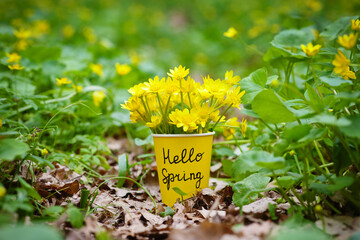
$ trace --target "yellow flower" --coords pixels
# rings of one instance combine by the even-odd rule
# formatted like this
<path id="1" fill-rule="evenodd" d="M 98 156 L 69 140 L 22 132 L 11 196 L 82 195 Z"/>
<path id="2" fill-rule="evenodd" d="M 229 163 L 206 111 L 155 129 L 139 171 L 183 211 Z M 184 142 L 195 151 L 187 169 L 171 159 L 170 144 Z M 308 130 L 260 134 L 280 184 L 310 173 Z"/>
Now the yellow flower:
<path id="1" fill-rule="evenodd" d="M 296 155 L 294 154 L 297 153 L 293 150 L 292 150 L 289 152 L 290 156 Z"/>
<path id="2" fill-rule="evenodd" d="M 85 27 L 82 32 L 83 35 L 87 41 L 87 42 L 92 43 L 96 42 L 97 38 L 93 29 L 89 27 Z"/>
<path id="3" fill-rule="evenodd" d="M 121 104 L 121 108 L 129 110 L 131 112 L 135 112 L 133 111 L 139 110 L 141 101 L 140 98 L 132 96 L 132 98 L 131 96 L 127 102 L 126 100 L 124 104 Z"/>
<path id="4" fill-rule="evenodd" d="M 116 66 L 115 64 L 117 74 L 122 75 L 120 76 L 126 75 L 131 71 L 131 67 L 130 66 L 126 64 L 122 64 L 116 63 Z"/>
<path id="5" fill-rule="evenodd" d="M 45 148 L 41 150 L 41 155 L 44 156 L 45 156 L 49 154 L 48 150 Z"/>
<path id="6" fill-rule="evenodd" d="M 230 71 L 226 71 L 225 76 L 225 82 L 231 85 L 234 85 L 238 83 L 241 79 L 239 76 L 233 76 L 233 72 L 232 70 Z"/>
<path id="7" fill-rule="evenodd" d="M 161 115 L 152 115 L 151 117 L 151 121 L 146 123 L 146 127 L 147 126 L 151 128 L 155 128 L 159 125 L 161 124 L 162 119 Z"/>
<path id="8" fill-rule="evenodd" d="M 137 112 L 130 112 L 130 119 L 132 123 L 135 123 L 141 121 L 142 119 L 141 115 Z"/>
<path id="9" fill-rule="evenodd" d="M 338 74 L 345 78 L 343 79 L 347 79 L 351 78 L 352 79 L 356 79 L 355 73 L 351 71 L 349 66 L 350 64 L 350 60 L 346 58 L 346 56 L 339 50 L 338 49 L 338 54 L 335 55 L 335 59 L 331 63 L 335 66 L 333 70 L 335 74 Z"/>
<path id="10" fill-rule="evenodd" d="M 17 37 L 19 39 L 27 39 L 31 37 L 32 33 L 30 30 L 26 30 L 23 28 L 18 29 L 20 30 L 14 30 L 14 34 L 16 38 Z"/>
<path id="11" fill-rule="evenodd" d="M 17 50 L 23 50 L 28 49 L 26 48 L 30 45 L 29 44 L 28 40 L 24 39 L 21 39 L 15 43 L 15 46 Z"/>
<path id="12" fill-rule="evenodd" d="M 225 122 L 225 116 L 222 116 L 220 120 L 219 119 L 220 117 L 220 111 L 218 110 L 216 111 L 215 111 L 211 113 L 209 118 L 214 122 L 217 122 L 219 120 L 220 123 L 221 122 Z"/>
<path id="13" fill-rule="evenodd" d="M 351 19 L 351 26 L 352 30 L 359 31 L 360 29 L 360 20 L 358 19 L 354 20 L 356 19 Z"/>
<path id="14" fill-rule="evenodd" d="M 223 134 L 226 139 L 232 139 L 234 134 L 235 134 L 236 130 L 234 127 L 238 127 L 240 126 L 240 122 L 239 124 L 237 117 L 235 117 L 228 119 L 225 123 L 226 127 L 223 128 Z M 233 127 L 231 127 L 232 125 Z"/>
<path id="15" fill-rule="evenodd" d="M 62 29 L 62 35 L 66 38 L 71 38 L 75 33 L 75 29 L 70 25 L 65 25 Z"/>
<path id="16" fill-rule="evenodd" d="M 5 187 L 1 186 L 0 187 L 0 197 L 1 197 L 5 196 L 7 191 Z"/>
<path id="17" fill-rule="evenodd" d="M 183 111 L 175 111 L 169 114 L 170 123 L 175 125 L 179 128 L 181 128 L 182 127 L 184 132 L 191 132 L 199 127 L 197 126 L 196 121 L 196 120 L 192 115 L 188 109 L 184 109 Z"/>
<path id="18" fill-rule="evenodd" d="M 8 58 L 6 62 L 11 63 L 18 63 L 22 57 L 20 56 L 16 53 L 13 53 L 9 54 L 11 53 L 6 53 L 6 55 Z"/>
<path id="19" fill-rule="evenodd" d="M 2 119 L 0 119 L 0 127 L 2 127 Z"/>
<path id="20" fill-rule="evenodd" d="M 230 27 L 225 33 L 224 31 L 224 36 L 228 37 L 229 38 L 234 38 L 236 37 L 238 33 L 236 29 L 234 27 Z"/>
<path id="21" fill-rule="evenodd" d="M 145 92 L 146 93 L 144 89 L 146 87 L 144 83 L 139 83 L 141 84 L 138 84 L 132 87 L 127 91 L 131 94 L 132 94 L 132 96 L 140 97 L 144 96 Z"/>
<path id="22" fill-rule="evenodd" d="M 241 124 L 240 130 L 242 135 L 244 136 L 242 137 L 246 137 L 247 124 L 247 120 L 243 118 Z"/>
<path id="23" fill-rule="evenodd" d="M 57 84 L 57 86 L 60 86 L 72 83 L 72 81 L 68 80 L 68 78 L 63 77 L 61 78 L 56 78 Z"/>
<path id="24" fill-rule="evenodd" d="M 165 84 L 165 78 L 163 78 L 160 80 L 158 76 L 155 76 L 154 81 L 153 79 L 149 79 L 149 82 L 145 82 L 143 88 L 143 90 L 147 92 L 148 93 L 159 93 L 163 88 L 164 90 Z"/>
<path id="25" fill-rule="evenodd" d="M 182 67 L 180 64 L 179 67 L 175 67 L 174 69 L 169 69 L 170 73 L 167 73 L 168 76 L 172 77 L 172 78 L 174 81 L 179 80 L 181 80 L 185 78 L 189 73 L 189 69 L 186 69 L 186 67 Z"/>
<path id="26" fill-rule="evenodd" d="M 20 70 L 24 69 L 24 66 L 20 66 L 19 64 L 14 64 L 12 65 L 8 65 L 8 68 L 11 70 Z"/>
<path id="27" fill-rule="evenodd" d="M 232 105 L 232 107 L 234 107 L 240 109 L 241 99 L 241 98 L 245 93 L 245 91 L 241 91 L 240 93 L 240 87 L 236 87 L 238 88 L 233 88 L 229 90 L 226 94 L 226 99 L 224 101 L 225 104 Z"/>
<path id="28" fill-rule="evenodd" d="M 91 69 L 93 73 L 94 73 L 101 77 L 103 74 L 102 68 L 103 68 L 101 64 L 92 64 L 91 62 L 90 67 Z"/>
<path id="29" fill-rule="evenodd" d="M 203 78 L 203 82 L 204 82 L 203 86 L 211 96 L 213 96 L 219 100 L 222 100 L 224 97 L 229 87 L 222 81 L 220 79 L 214 80 L 208 76 L 208 77 Z M 206 92 L 206 91 L 201 90 L 201 94 L 203 94 L 207 95 Z"/>
<path id="30" fill-rule="evenodd" d="M 130 53 L 130 60 L 133 65 L 137 65 L 139 64 L 141 60 L 138 54 L 134 51 L 133 51 L 131 52 Z"/>
<path id="31" fill-rule="evenodd" d="M 103 100 L 106 96 L 104 91 L 94 91 L 92 95 L 92 100 L 93 98 L 94 105 L 98 107 Z"/>
<path id="32" fill-rule="evenodd" d="M 322 46 L 318 44 L 314 46 L 313 45 L 312 43 L 308 43 L 308 45 L 306 46 L 303 44 L 301 44 L 301 48 L 304 53 L 306 53 L 306 55 L 311 57 L 317 55 L 319 51 Z"/>
<path id="33" fill-rule="evenodd" d="M 350 67 L 346 67 L 348 68 L 340 74 L 344 79 L 348 80 L 349 78 L 352 79 L 356 79 L 356 76 L 354 72 L 350 70 Z"/>
<path id="34" fill-rule="evenodd" d="M 210 107 L 206 104 L 201 105 L 203 106 L 195 105 L 195 106 L 190 112 L 194 117 L 196 119 L 196 123 L 201 125 L 204 128 L 209 119 L 211 114 L 214 110 L 214 107 Z"/>
<path id="35" fill-rule="evenodd" d="M 169 77 L 168 78 L 166 81 L 166 83 L 163 90 L 164 90 L 165 93 L 170 94 L 170 95 L 175 93 L 179 91 L 179 87 L 178 84 Z"/>
<path id="36" fill-rule="evenodd" d="M 45 34 L 49 33 L 50 29 L 50 27 L 49 23 L 45 20 L 36 20 L 33 27 L 33 33 L 35 37 L 40 37 L 44 34 Z"/>
<path id="37" fill-rule="evenodd" d="M 195 92 L 195 91 L 197 87 L 198 84 L 199 86 L 199 83 L 197 83 L 190 77 L 188 77 L 187 80 L 182 81 L 180 90 L 184 93 L 188 93 Z"/>
<path id="38" fill-rule="evenodd" d="M 75 92 L 82 92 L 83 89 L 82 86 L 77 85 L 73 84 L 72 83 L 72 87 L 77 91 Z"/>
<path id="39" fill-rule="evenodd" d="M 338 38 L 338 43 L 342 46 L 348 49 L 350 49 L 355 46 L 357 41 L 358 35 L 358 33 L 354 34 L 355 33 L 351 33 L 348 35 L 344 34 L 346 35 L 340 36 Z"/>

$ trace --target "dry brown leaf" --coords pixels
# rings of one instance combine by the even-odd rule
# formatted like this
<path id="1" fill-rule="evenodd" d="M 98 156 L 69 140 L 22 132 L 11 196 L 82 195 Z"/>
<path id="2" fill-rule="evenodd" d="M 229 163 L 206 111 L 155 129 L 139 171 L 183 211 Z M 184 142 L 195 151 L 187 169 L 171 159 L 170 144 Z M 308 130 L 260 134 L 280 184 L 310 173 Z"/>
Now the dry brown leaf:
<path id="1" fill-rule="evenodd" d="M 262 221 L 258 223 L 254 223 L 247 225 L 245 225 L 240 228 L 235 230 L 235 231 L 237 234 L 237 235 L 242 237 L 242 239 L 254 239 L 258 240 L 263 239 L 268 235 L 269 235 L 271 230 L 275 224 L 273 222 L 269 221 Z"/>
<path id="2" fill-rule="evenodd" d="M 202 215 L 205 219 L 210 217 L 211 218 L 216 217 L 216 215 L 217 215 L 222 218 L 225 218 L 226 214 L 226 211 L 216 210 L 209 210 L 204 209 L 200 210 L 195 210 L 198 212 Z"/>
<path id="3" fill-rule="evenodd" d="M 360 231 L 360 219 L 359 217 L 355 218 L 348 216 L 336 216 L 334 217 L 323 217 L 323 220 L 325 224 L 325 229 L 323 229 L 323 224 L 322 220 L 319 220 L 315 222 L 316 226 L 321 229 L 325 231 L 327 233 L 334 236 L 339 240 L 343 240 L 347 239 L 351 236 L 356 232 Z"/>
<path id="4" fill-rule="evenodd" d="M 233 233 L 231 229 L 231 228 L 224 224 L 215 223 L 211 223 L 211 222 L 206 221 L 197 226 L 191 227 L 181 230 L 176 229 L 171 231 L 170 234 L 169 239 L 174 240 L 185 240 L 183 239 L 190 240 L 217 240 L 221 238 L 224 234 L 229 234 Z"/>
<path id="5" fill-rule="evenodd" d="M 265 213 L 268 209 L 268 204 L 277 204 L 272 199 L 268 198 L 261 198 L 247 205 L 244 205 L 242 208 L 243 213 L 249 214 L 252 213 L 256 214 Z"/>
<path id="6" fill-rule="evenodd" d="M 74 180 L 74 181 L 67 183 L 63 186 L 61 188 L 67 195 L 71 196 L 78 192 L 80 188 L 80 185 L 78 180 Z"/>
<path id="7" fill-rule="evenodd" d="M 151 213 L 147 211 L 141 211 L 142 216 L 152 225 L 154 226 L 156 225 L 160 225 L 164 223 L 166 221 L 167 217 L 163 218 L 157 215 Z"/>

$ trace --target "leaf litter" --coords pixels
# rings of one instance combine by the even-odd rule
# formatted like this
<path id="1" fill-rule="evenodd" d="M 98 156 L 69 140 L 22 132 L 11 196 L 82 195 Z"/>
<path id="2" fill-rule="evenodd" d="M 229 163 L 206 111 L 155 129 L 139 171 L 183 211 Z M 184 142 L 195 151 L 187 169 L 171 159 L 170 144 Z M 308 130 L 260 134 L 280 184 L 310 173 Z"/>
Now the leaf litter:
<path id="1" fill-rule="evenodd" d="M 288 218 L 287 211 L 291 205 L 287 203 L 276 203 L 281 196 L 273 191 L 266 192 L 255 201 L 242 207 L 242 215 L 239 207 L 235 206 L 232 200 L 233 188 L 226 182 L 216 179 L 211 179 L 209 188 L 205 188 L 195 196 L 182 202 L 175 203 L 173 207 L 174 214 L 161 216 L 160 212 L 165 212 L 166 207 L 161 201 L 161 196 L 156 173 L 156 164 L 136 165 L 131 169 L 129 178 L 140 179 L 143 185 L 155 199 L 159 213 L 155 213 L 154 205 L 150 198 L 145 192 L 130 181 L 125 181 L 124 186 L 120 188 L 116 187 L 116 180 L 104 182 L 105 181 L 96 177 L 90 184 L 86 177 L 71 170 L 66 166 L 56 163 L 54 169 L 47 168 L 44 172 L 38 173 L 36 180 L 36 190 L 42 197 L 42 205 L 46 207 L 58 205 L 64 207 L 72 205 L 79 207 L 81 193 L 81 189 L 87 189 L 93 194 L 98 191 L 95 199 L 90 207 L 91 211 L 86 214 L 83 226 L 79 228 L 73 227 L 69 222 L 66 212 L 51 224 L 57 227 L 65 233 L 67 239 L 73 240 L 84 239 L 95 239 L 98 232 L 106 230 L 113 239 L 206 239 L 210 240 L 215 239 L 229 240 L 236 239 L 266 239 L 283 227 L 279 224 Z M 317 220 L 316 225 L 322 229 L 325 223 L 325 231 L 339 239 L 344 239 L 360 229 L 358 226 L 359 218 L 325 218 L 324 222 Z M 117 171 L 117 165 L 115 161 L 109 170 L 102 171 L 102 175 L 114 175 Z M 269 204 L 275 206 L 276 219 L 272 219 L 269 209 Z M 135 156 L 133 155 L 129 158 L 134 161 Z"/>

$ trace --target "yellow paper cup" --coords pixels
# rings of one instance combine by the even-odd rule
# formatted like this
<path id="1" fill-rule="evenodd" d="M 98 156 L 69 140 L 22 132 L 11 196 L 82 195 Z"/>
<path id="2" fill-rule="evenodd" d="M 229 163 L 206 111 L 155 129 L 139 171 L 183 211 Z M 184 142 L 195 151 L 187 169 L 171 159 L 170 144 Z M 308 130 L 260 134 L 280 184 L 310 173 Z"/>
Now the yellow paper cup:
<path id="1" fill-rule="evenodd" d="M 179 199 L 186 199 L 193 196 L 202 189 L 208 187 L 209 182 L 211 159 L 212 145 L 214 132 L 209 133 L 197 134 L 152 134 L 154 142 L 155 154 L 157 164 L 157 168 L 162 201 L 165 205 L 172 206 Z M 173 190 L 174 186 L 186 194 L 184 197 Z"/>

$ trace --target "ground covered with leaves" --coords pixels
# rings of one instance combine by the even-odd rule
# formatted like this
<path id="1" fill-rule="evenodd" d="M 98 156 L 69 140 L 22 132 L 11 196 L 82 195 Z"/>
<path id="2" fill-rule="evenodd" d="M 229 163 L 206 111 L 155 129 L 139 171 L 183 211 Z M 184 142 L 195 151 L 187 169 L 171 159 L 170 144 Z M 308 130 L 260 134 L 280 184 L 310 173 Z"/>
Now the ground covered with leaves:
<path id="1" fill-rule="evenodd" d="M 291 2 L 254 0 L 246 3 L 237 0 L 215 1 L 204 0 L 173 2 L 165 1 L 62 0 L 57 2 L 46 0 L 5 0 L 0 2 L 0 240 L 15 239 L 206 239 L 360 239 L 360 100 L 360 86 L 359 1 L 296 0 Z M 171 97 L 181 99 L 181 112 L 194 115 L 191 104 L 199 93 L 207 96 L 210 105 L 221 108 L 223 101 L 236 108 L 219 117 L 216 108 L 204 116 L 204 123 L 189 118 L 190 132 L 208 128 L 215 132 L 212 150 L 209 187 L 201 190 L 193 197 L 183 200 L 181 189 L 176 192 L 180 199 L 171 207 L 162 204 L 152 134 L 164 131 L 159 125 L 171 126 L 172 133 L 187 131 L 163 113 L 146 106 L 148 102 L 160 106 Z M 232 83 L 232 102 L 219 91 Z M 190 85 L 175 87 L 173 92 L 163 89 L 176 80 Z M 166 113 L 178 110 L 180 106 L 168 104 Z M 218 118 L 215 125 L 207 119 L 214 113 Z M 143 94 L 144 84 L 151 93 Z"/>

